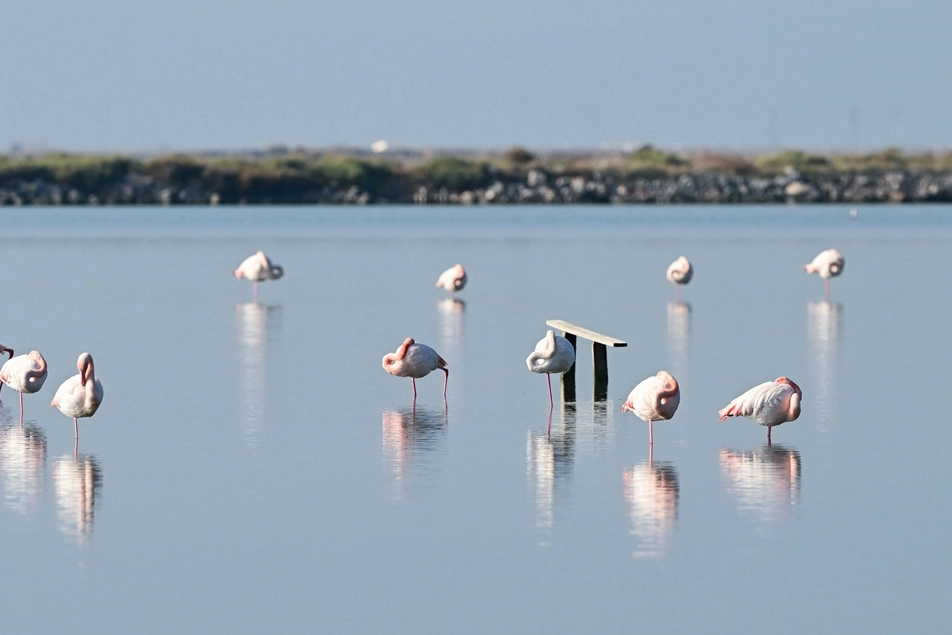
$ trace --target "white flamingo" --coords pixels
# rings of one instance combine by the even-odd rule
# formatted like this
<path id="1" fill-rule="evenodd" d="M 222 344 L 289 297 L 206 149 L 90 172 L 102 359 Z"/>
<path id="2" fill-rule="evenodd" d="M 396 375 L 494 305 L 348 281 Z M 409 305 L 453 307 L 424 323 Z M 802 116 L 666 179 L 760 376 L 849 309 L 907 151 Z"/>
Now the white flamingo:
<path id="1" fill-rule="evenodd" d="M 87 351 L 79 356 L 77 363 L 78 374 L 71 377 L 62 383 L 56 392 L 50 406 L 56 407 L 65 415 L 74 419 L 74 429 L 75 439 L 78 444 L 78 418 L 93 416 L 102 402 L 103 396 L 103 388 L 101 382 L 95 377 L 93 358 Z"/>
<path id="2" fill-rule="evenodd" d="M 10 358 L 0 369 L 0 381 L 9 386 L 20 393 L 20 423 L 22 424 L 24 415 L 23 406 L 23 393 L 33 394 L 39 391 L 44 384 L 48 375 L 47 363 L 41 354 L 34 350 L 28 354 Z"/>
<path id="3" fill-rule="evenodd" d="M 682 255 L 669 266 L 666 273 L 667 280 L 676 286 L 676 300 L 680 302 L 680 287 L 689 283 L 693 275 L 693 268 L 690 262 Z"/>
<path id="4" fill-rule="evenodd" d="M 546 374 L 547 378 L 550 406 L 550 411 L 554 406 L 551 385 L 551 373 L 559 374 L 564 373 L 571 369 L 575 362 L 576 353 L 574 347 L 566 338 L 554 334 L 553 330 L 548 330 L 545 337 L 538 342 L 534 350 L 528 357 L 526 361 L 529 371 Z"/>
<path id="5" fill-rule="evenodd" d="M 456 291 L 461 291 L 464 287 L 467 281 L 467 275 L 464 268 L 461 264 L 457 264 L 442 273 L 434 286 L 438 288 L 444 288 L 452 294 Z"/>
<path id="6" fill-rule="evenodd" d="M 236 279 L 240 279 L 244 278 L 253 281 L 253 294 L 254 302 L 257 302 L 257 286 L 259 281 L 272 280 L 280 279 L 283 275 L 283 267 L 273 264 L 263 251 L 258 251 L 253 255 L 245 259 L 234 272 L 233 274 Z"/>
<path id="7" fill-rule="evenodd" d="M 445 374 L 443 392 L 443 397 L 445 402 L 449 371 L 447 363 L 435 350 L 424 344 L 418 343 L 412 338 L 407 338 L 395 353 L 389 353 L 382 358 L 382 365 L 385 371 L 394 376 L 411 378 L 413 389 L 413 402 L 415 403 L 417 395 L 415 378 L 422 378 L 434 370 L 442 370 Z"/>
<path id="8" fill-rule="evenodd" d="M 653 446 L 653 421 L 671 419 L 677 410 L 680 400 L 680 389 L 677 380 L 666 371 L 661 371 L 656 375 L 648 378 L 639 383 L 631 392 L 621 408 L 622 412 L 630 411 L 649 424 L 649 445 Z"/>
<path id="9" fill-rule="evenodd" d="M 825 285 L 825 299 L 829 302 L 830 296 L 830 278 L 838 276 L 841 274 L 845 265 L 845 260 L 842 254 L 835 249 L 829 249 L 822 252 L 815 257 L 812 262 L 804 265 L 803 268 L 808 274 L 817 274 L 824 279 Z"/>
<path id="10" fill-rule="evenodd" d="M 733 400 L 724 408 L 719 411 L 719 420 L 723 423 L 728 417 L 743 416 L 763 426 L 767 426 L 767 443 L 771 443 L 771 427 L 799 418 L 801 411 L 802 392 L 799 386 L 787 377 L 780 377 L 774 381 L 766 382 L 752 388 Z"/>

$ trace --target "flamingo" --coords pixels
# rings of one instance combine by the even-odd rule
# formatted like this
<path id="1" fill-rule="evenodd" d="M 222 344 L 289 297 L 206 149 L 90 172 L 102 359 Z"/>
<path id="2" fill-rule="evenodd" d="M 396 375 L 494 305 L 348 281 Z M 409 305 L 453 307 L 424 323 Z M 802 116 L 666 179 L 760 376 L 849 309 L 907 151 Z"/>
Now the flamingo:
<path id="1" fill-rule="evenodd" d="M 681 256 L 669 265 L 666 275 L 668 281 L 675 285 L 676 291 L 676 300 L 680 303 L 680 286 L 688 284 L 692 278 L 693 272 L 693 268 L 691 264 L 684 256 Z"/>
<path id="2" fill-rule="evenodd" d="M 724 408 L 719 411 L 719 420 L 723 423 L 728 417 L 744 416 L 759 424 L 767 427 L 767 443 L 771 444 L 771 428 L 786 422 L 796 420 L 801 412 L 802 391 L 799 386 L 787 377 L 780 377 L 774 381 L 763 383 L 752 388 L 733 400 Z"/>
<path id="3" fill-rule="evenodd" d="M 10 358 L 0 369 L 0 381 L 9 386 L 20 393 L 20 423 L 23 424 L 23 393 L 36 393 L 42 388 L 48 375 L 47 364 L 40 352 L 34 350 L 28 354 Z"/>
<path id="4" fill-rule="evenodd" d="M 445 403 L 449 371 L 447 363 L 435 350 L 424 344 L 418 343 L 412 338 L 406 338 L 396 352 L 385 355 L 382 360 L 382 365 L 385 371 L 392 375 L 400 377 L 411 377 L 413 389 L 413 403 L 415 404 L 417 396 L 415 378 L 422 378 L 434 370 L 442 370 L 445 374 L 443 392 L 443 398 Z"/>
<path id="5" fill-rule="evenodd" d="M 571 369 L 575 362 L 576 351 L 573 345 L 564 337 L 555 335 L 552 330 L 548 330 L 545 337 L 538 342 L 534 350 L 528 357 L 526 361 L 529 370 L 536 373 L 544 373 L 547 377 L 550 406 L 550 411 L 554 406 L 551 384 L 551 374 L 555 373 L 559 374 L 564 373 Z"/>
<path id="6" fill-rule="evenodd" d="M 840 275 L 845 265 L 845 260 L 842 254 L 835 249 L 829 249 L 822 252 L 815 257 L 812 262 L 804 265 L 803 268 L 808 274 L 818 274 L 825 280 L 825 300 L 829 302 L 830 296 L 830 278 L 835 277 Z"/>
<path id="7" fill-rule="evenodd" d="M 649 446 L 653 446 L 653 421 L 671 419 L 677 410 L 680 400 L 680 389 L 677 380 L 666 371 L 661 371 L 656 375 L 648 378 L 639 383 L 631 392 L 621 408 L 622 412 L 630 411 L 649 424 Z"/>
<path id="8" fill-rule="evenodd" d="M 13 358 L 14 354 L 14 353 L 13 349 L 8 348 L 3 346 L 4 345 L 0 345 L 0 356 L 4 353 L 8 353 L 9 355 L 8 361 Z M 2 389 L 2 383 L 0 383 L 0 389 Z"/>
<path id="9" fill-rule="evenodd" d="M 467 275 L 461 263 L 456 265 L 448 269 L 441 274 L 436 282 L 435 287 L 440 288 L 444 288 L 452 294 L 456 291 L 461 291 L 464 287 L 467 281 Z"/>
<path id="10" fill-rule="evenodd" d="M 253 281 L 253 294 L 254 302 L 257 302 L 257 286 L 259 281 L 274 280 L 280 279 L 283 275 L 283 267 L 273 264 L 267 256 L 262 251 L 258 251 L 253 255 L 245 259 L 234 272 L 233 274 L 236 279 L 244 278 Z"/>
<path id="11" fill-rule="evenodd" d="M 74 428 L 75 440 L 78 445 L 78 418 L 93 416 L 102 402 L 103 396 L 103 388 L 101 383 L 95 376 L 93 358 L 87 351 L 79 356 L 77 363 L 78 374 L 71 377 L 61 384 L 51 402 L 50 407 L 56 407 L 65 415 L 74 419 Z"/>

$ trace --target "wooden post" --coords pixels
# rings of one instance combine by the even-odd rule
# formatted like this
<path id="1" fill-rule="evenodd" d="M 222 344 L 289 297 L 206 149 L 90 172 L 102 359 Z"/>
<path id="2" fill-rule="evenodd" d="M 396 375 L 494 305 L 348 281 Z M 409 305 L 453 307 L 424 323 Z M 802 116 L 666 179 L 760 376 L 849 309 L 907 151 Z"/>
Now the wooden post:
<path id="1" fill-rule="evenodd" d="M 592 345 L 594 373 L 594 401 L 605 401 L 607 398 L 608 376 L 607 353 L 607 348 L 604 344 L 593 341 Z"/>
<path id="2" fill-rule="evenodd" d="M 576 390 L 575 379 L 576 363 L 573 363 L 570 369 L 562 375 L 563 402 L 576 402 Z M 577 337 L 574 333 L 563 332 L 563 336 L 568 340 L 576 351 L 577 356 Z"/>

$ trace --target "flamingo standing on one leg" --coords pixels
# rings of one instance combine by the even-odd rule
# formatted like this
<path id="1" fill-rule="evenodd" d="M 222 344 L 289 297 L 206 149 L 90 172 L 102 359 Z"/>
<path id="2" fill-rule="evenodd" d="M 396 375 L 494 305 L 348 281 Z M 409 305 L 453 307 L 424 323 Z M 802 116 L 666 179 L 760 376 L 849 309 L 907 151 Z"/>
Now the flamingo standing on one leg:
<path id="1" fill-rule="evenodd" d="M 2 345 L 0 345 L 0 356 L 4 353 L 8 353 L 9 355 L 8 361 L 13 358 L 14 354 L 14 353 L 13 349 L 5 347 Z M 2 383 L 0 383 L 0 389 L 2 389 Z"/>
<path id="2" fill-rule="evenodd" d="M 551 374 L 555 373 L 559 374 L 564 373 L 571 369 L 575 362 L 576 352 L 571 343 L 564 337 L 555 335 L 552 330 L 548 330 L 545 337 L 538 342 L 534 350 L 526 360 L 529 370 L 536 373 L 544 373 L 547 377 L 550 406 L 550 411 L 554 408 L 554 403 L 551 386 Z"/>
<path id="3" fill-rule="evenodd" d="M 413 338 L 407 338 L 395 353 L 386 354 L 382 360 L 382 366 L 389 374 L 400 377 L 411 377 L 413 390 L 413 403 L 415 404 L 417 396 L 415 378 L 422 378 L 434 370 L 442 370 L 445 374 L 443 392 L 444 402 L 445 404 L 449 370 L 447 363 L 435 350 L 424 344 L 416 343 Z"/>
<path id="4" fill-rule="evenodd" d="M 40 352 L 34 350 L 28 354 L 10 358 L 0 369 L 0 381 L 9 386 L 20 393 L 20 422 L 22 426 L 24 416 L 23 405 L 23 393 L 36 393 L 42 388 L 48 375 L 47 364 Z"/>
<path id="5" fill-rule="evenodd" d="M 752 388 L 733 400 L 719 412 L 721 422 L 732 416 L 744 416 L 759 424 L 767 427 L 767 443 L 771 444 L 771 431 L 772 427 L 798 418 L 801 412 L 802 391 L 796 383 L 786 377 L 779 377 L 776 381 L 762 383 Z"/>
<path id="6" fill-rule="evenodd" d="M 277 280 L 283 276 L 283 267 L 273 264 L 267 256 L 261 250 L 245 259 L 233 273 L 234 277 L 238 279 L 244 278 L 253 281 L 253 298 L 255 303 L 257 303 L 258 291 L 258 282 L 268 280 Z"/>
<path id="7" fill-rule="evenodd" d="M 676 301 L 680 302 L 680 287 L 689 283 L 693 274 L 693 268 L 690 262 L 682 255 L 669 266 L 666 273 L 667 280 L 676 286 Z"/>
<path id="8" fill-rule="evenodd" d="M 835 249 L 829 249 L 822 252 L 815 257 L 812 262 L 804 265 L 803 268 L 808 274 L 818 274 L 825 280 L 825 300 L 829 303 L 830 297 L 830 278 L 838 276 L 841 274 L 845 265 L 845 260 L 842 254 Z"/>
<path id="9" fill-rule="evenodd" d="M 671 419 L 677 410 L 680 400 L 680 388 L 676 379 L 666 371 L 661 371 L 656 375 L 648 378 L 639 383 L 631 392 L 621 408 L 622 412 L 630 411 L 649 424 L 649 446 L 653 446 L 653 421 Z"/>
<path id="10" fill-rule="evenodd" d="M 448 269 L 441 274 L 436 282 L 435 287 L 440 288 L 444 288 L 452 294 L 463 289 L 467 281 L 467 275 L 461 263 L 456 265 Z"/>
<path id="11" fill-rule="evenodd" d="M 57 390 L 50 406 L 56 407 L 65 415 L 74 418 L 74 428 L 75 442 L 78 447 L 78 418 L 93 416 L 102 402 L 103 396 L 103 388 L 101 382 L 95 377 L 93 358 L 87 351 L 79 356 L 77 363 L 79 374 L 73 376 L 63 382 Z"/>

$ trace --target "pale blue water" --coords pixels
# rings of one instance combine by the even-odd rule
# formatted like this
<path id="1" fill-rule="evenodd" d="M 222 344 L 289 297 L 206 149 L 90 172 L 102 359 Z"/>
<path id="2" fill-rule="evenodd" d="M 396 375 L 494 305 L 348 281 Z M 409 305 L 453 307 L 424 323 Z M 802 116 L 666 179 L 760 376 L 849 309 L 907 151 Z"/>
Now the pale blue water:
<path id="1" fill-rule="evenodd" d="M 40 394 L 25 396 L 26 422 L 21 431 L 16 393 L 6 386 L 0 395 L 0 546 L 7 584 L 0 606 L 8 632 L 368 632 L 417 633 L 551 632 L 939 632 L 952 618 L 949 541 L 952 430 L 946 423 L 949 296 L 942 279 L 952 268 L 952 209 L 935 206 L 858 208 L 853 220 L 845 207 L 722 207 L 69 209 L 0 209 L 0 247 L 5 266 L 0 342 L 23 354 L 36 347 L 49 360 L 50 378 Z M 527 371 L 525 359 L 555 317 L 627 340 L 628 348 L 610 350 L 608 402 L 593 404 L 590 353 L 579 346 L 577 404 L 557 405 L 550 422 L 544 378 Z M 717 410 L 745 389 L 783 374 L 793 378 L 805 392 L 802 416 L 775 429 L 768 449 L 764 429 L 744 419 L 717 423 Z M 72 422 L 47 404 L 84 350 L 93 353 L 106 398 L 95 418 L 80 421 L 79 455 L 73 455 Z M 682 382 L 682 404 L 673 421 L 658 423 L 650 464 L 646 425 L 619 407 L 635 383 L 665 368 Z M 415 410 L 408 380 L 387 376 L 379 361 L 409 335 L 436 348 L 451 366 L 447 410 L 442 409 L 442 374 L 421 379 Z M 260 247 L 286 269 L 285 278 L 261 285 L 259 305 L 252 305 L 250 284 L 230 277 L 237 264 Z M 845 254 L 847 266 L 824 304 L 822 282 L 799 267 L 832 245 Z M 440 272 L 458 261 L 466 266 L 471 280 L 455 304 L 432 285 Z M 682 253 L 693 261 L 696 274 L 677 305 L 663 272 Z"/>

